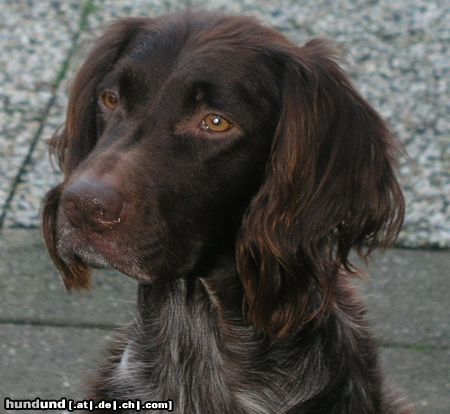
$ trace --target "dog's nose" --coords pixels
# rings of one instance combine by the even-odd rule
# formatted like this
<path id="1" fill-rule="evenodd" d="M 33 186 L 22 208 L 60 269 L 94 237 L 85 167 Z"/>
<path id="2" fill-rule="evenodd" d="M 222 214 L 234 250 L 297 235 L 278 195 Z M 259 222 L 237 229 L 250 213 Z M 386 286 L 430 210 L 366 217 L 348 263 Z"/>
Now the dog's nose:
<path id="1" fill-rule="evenodd" d="M 61 201 L 63 210 L 67 218 L 72 225 L 76 227 L 88 226 L 92 231 L 101 232 L 110 230 L 122 222 L 125 203 L 123 198 L 111 184 L 106 182 L 99 177 L 86 174 L 79 177 L 67 186 L 62 195 Z"/>

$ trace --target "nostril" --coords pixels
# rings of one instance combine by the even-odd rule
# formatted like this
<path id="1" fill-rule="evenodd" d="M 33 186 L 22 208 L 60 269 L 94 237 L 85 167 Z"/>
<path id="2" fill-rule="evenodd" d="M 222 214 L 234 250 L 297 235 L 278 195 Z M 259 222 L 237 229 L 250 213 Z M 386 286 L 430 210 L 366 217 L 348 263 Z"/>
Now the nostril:
<path id="1" fill-rule="evenodd" d="M 101 206 L 103 205 L 98 205 L 94 207 L 90 213 L 90 219 L 95 221 L 104 222 L 107 224 L 117 224 L 121 222 L 121 215 L 123 208 L 123 203 L 117 202 L 113 202 L 106 207 Z"/>
<path id="2" fill-rule="evenodd" d="M 76 227 L 82 227 L 84 220 L 83 214 L 79 207 L 78 203 L 73 195 L 67 195 L 63 197 L 62 203 L 62 207 L 64 212 L 70 223 Z"/>
<path id="3" fill-rule="evenodd" d="M 79 210 L 78 206 L 75 200 L 65 198 L 63 203 L 63 207 L 66 212 L 75 213 L 77 213 Z"/>
<path id="4" fill-rule="evenodd" d="M 86 226 L 92 230 L 98 232 L 108 230 L 119 224 L 123 221 L 123 215 L 125 204 L 123 197 L 113 188 L 97 177 L 94 178 L 81 176 L 67 187 L 63 193 L 62 198 L 62 208 L 67 218 L 72 225 L 76 227 Z"/>

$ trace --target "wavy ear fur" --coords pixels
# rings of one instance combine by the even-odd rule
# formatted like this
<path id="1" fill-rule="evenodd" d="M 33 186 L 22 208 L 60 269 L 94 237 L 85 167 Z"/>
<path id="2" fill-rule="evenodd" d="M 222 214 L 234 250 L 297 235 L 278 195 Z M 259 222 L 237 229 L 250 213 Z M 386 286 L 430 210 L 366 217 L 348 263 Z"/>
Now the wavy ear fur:
<path id="1" fill-rule="evenodd" d="M 51 138 L 49 143 L 50 149 L 57 157 L 59 164 L 66 178 L 89 153 L 97 142 L 97 132 L 96 118 L 97 92 L 96 88 L 101 79 L 111 70 L 114 64 L 130 42 L 147 23 L 149 19 L 133 18 L 121 20 L 111 25 L 97 42 L 79 71 L 71 87 L 65 126 Z M 59 197 L 63 186 L 59 185 L 48 192 L 44 201 L 42 227 L 44 239 L 50 255 L 63 277 L 64 282 L 67 289 L 77 289 L 88 288 L 90 279 L 88 268 L 80 262 L 68 263 L 62 261 L 57 252 L 56 223 Z"/>
<path id="2" fill-rule="evenodd" d="M 50 141 L 50 148 L 55 151 L 60 165 L 66 176 L 85 158 L 95 145 L 97 140 L 96 112 L 97 98 L 97 85 L 112 68 L 114 64 L 129 44 L 149 20 L 142 18 L 128 18 L 116 22 L 110 25 L 103 35 L 98 39 L 79 71 L 71 87 L 65 125 L 60 133 L 55 134 Z"/>
<path id="3" fill-rule="evenodd" d="M 337 62 L 337 57 L 329 42 L 316 39 L 299 48 L 290 45 L 279 47 L 272 54 L 282 69 L 281 94 L 282 98 L 280 119 L 273 139 L 272 152 L 263 184 L 253 200 L 243 221 L 237 248 L 237 261 L 248 304 L 248 319 L 258 328 L 278 337 L 285 336 L 303 324 L 320 320 L 333 307 L 336 280 L 339 270 L 344 268 L 350 273 L 354 268 L 347 258 L 351 249 L 355 248 L 359 255 L 366 258 L 377 245 L 385 245 L 394 240 L 403 224 L 404 202 L 401 190 L 394 174 L 396 143 L 390 131 L 378 114 L 356 91 Z"/>

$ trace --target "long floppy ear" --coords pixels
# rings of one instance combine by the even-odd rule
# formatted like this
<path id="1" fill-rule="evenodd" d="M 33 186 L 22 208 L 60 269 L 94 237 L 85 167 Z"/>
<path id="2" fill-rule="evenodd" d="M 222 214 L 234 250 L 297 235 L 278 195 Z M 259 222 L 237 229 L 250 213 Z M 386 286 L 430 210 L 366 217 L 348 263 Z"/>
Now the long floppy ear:
<path id="1" fill-rule="evenodd" d="M 97 101 L 96 96 L 98 83 L 111 69 L 126 47 L 148 21 L 148 19 L 140 18 L 130 18 L 120 20 L 110 25 L 104 33 L 97 41 L 79 71 L 71 87 L 65 123 L 61 132 L 54 135 L 50 141 L 50 149 L 56 152 L 60 166 L 66 176 L 85 158 L 95 145 L 97 140 L 96 109 Z"/>
<path id="2" fill-rule="evenodd" d="M 56 154 L 60 166 L 66 179 L 82 160 L 86 158 L 97 142 L 96 108 L 97 102 L 97 84 L 112 68 L 114 64 L 126 47 L 148 21 L 148 19 L 134 18 L 129 18 L 117 22 L 111 25 L 97 42 L 79 71 L 71 87 L 65 125 L 51 138 L 49 143 L 51 152 Z M 58 256 L 57 245 L 56 223 L 60 195 L 62 190 L 61 184 L 48 192 L 43 202 L 42 225 L 43 236 L 51 258 L 62 275 L 67 289 L 75 289 L 88 288 L 90 283 L 89 270 L 85 265 L 75 259 L 70 264 L 64 261 Z"/>
<path id="3" fill-rule="evenodd" d="M 334 304 L 334 295 L 338 271 L 343 268 L 350 272 L 355 270 L 348 258 L 351 249 L 355 248 L 361 257 L 367 258 L 375 246 L 387 244 L 395 239 L 403 222 L 404 202 L 401 190 L 394 175 L 396 143 L 389 129 L 374 109 L 360 96 L 338 64 L 334 51 L 326 41 L 317 39 L 307 43 L 302 49 L 291 46 L 279 47 L 276 52 L 276 58 L 284 73 L 281 88 L 282 101 L 280 119 L 275 134 L 265 180 L 253 200 L 243 221 L 237 248 L 237 266 L 245 290 L 248 307 L 248 318 L 257 328 L 279 337 L 285 336 L 303 324 L 321 320 Z"/>

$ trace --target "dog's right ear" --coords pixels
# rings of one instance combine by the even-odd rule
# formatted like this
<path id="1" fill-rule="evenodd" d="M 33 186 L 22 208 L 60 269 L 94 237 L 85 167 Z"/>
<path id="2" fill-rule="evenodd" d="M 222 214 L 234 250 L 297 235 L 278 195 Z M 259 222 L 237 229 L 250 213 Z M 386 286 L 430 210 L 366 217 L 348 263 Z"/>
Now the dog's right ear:
<path id="1" fill-rule="evenodd" d="M 96 144 L 97 140 L 96 110 L 97 100 L 97 85 L 101 80 L 112 68 L 117 60 L 125 49 L 141 30 L 144 26 L 149 25 L 149 20 L 142 18 L 128 18 L 113 23 L 104 33 L 97 42 L 79 71 L 71 87 L 65 125 L 49 140 L 50 151 L 56 155 L 60 167 L 66 179 L 82 160 L 86 157 Z M 58 207 L 63 185 L 60 184 L 49 191 L 43 201 L 42 218 L 42 233 L 51 258 L 61 274 L 67 290 L 88 288 L 90 284 L 89 269 L 80 261 L 74 258 L 70 263 L 61 259 L 57 250 L 58 240 L 56 230 Z"/>
<path id="2" fill-rule="evenodd" d="M 95 145 L 97 140 L 96 109 L 97 103 L 96 88 L 101 79 L 110 71 L 117 60 L 125 49 L 141 30 L 144 26 L 149 24 L 149 20 L 142 18 L 128 18 L 117 21 L 109 26 L 95 44 L 74 80 L 70 91 L 65 126 L 50 139 L 50 150 L 56 155 L 60 167 L 66 176 L 85 158 Z"/>

